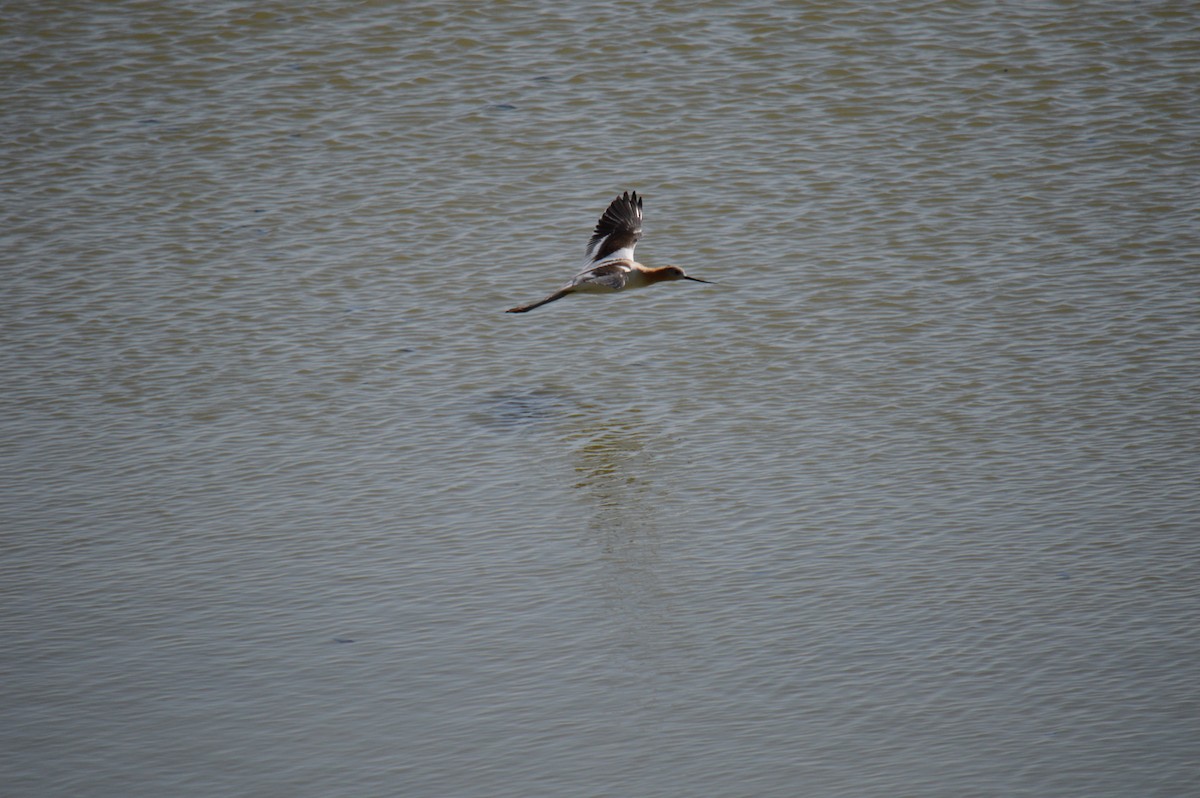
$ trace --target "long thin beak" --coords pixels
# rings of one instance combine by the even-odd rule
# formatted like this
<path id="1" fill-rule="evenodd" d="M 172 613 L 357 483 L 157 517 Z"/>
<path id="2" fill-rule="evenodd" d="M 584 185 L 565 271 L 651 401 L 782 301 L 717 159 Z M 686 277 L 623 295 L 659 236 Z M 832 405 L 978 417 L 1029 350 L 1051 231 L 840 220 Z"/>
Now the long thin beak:
<path id="1" fill-rule="evenodd" d="M 716 284 L 709 281 L 698 278 L 687 276 L 685 274 L 684 279 L 685 279 L 697 282 L 709 284 Z"/>

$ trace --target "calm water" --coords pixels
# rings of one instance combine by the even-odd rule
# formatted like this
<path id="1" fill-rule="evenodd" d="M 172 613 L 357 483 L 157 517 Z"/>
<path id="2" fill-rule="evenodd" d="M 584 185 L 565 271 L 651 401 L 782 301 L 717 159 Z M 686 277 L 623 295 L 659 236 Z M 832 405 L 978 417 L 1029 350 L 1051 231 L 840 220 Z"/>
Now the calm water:
<path id="1" fill-rule="evenodd" d="M 3 670 L 0 769 L 6 796 L 1189 796 L 1200 781 L 1200 85 L 1200 15 L 1188 3 L 602 3 L 560 4 L 7 3 L 2 31 L 2 521 Z M 620 297 L 571 297 L 524 316 L 502 312 L 569 279 L 603 206 L 626 188 L 646 195 L 645 263 L 676 263 L 720 285 L 672 284 Z"/>

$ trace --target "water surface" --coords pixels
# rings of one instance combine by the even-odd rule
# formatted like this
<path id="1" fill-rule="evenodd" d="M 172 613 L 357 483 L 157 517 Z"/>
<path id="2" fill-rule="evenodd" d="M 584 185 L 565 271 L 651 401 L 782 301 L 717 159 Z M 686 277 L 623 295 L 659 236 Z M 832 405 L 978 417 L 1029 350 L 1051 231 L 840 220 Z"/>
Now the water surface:
<path id="1" fill-rule="evenodd" d="M 1198 15 L 1177 3 L 939 4 L 538 4 L 73 4 L 10 8 L 3 31 L 3 428 L 4 778 L 10 796 L 337 795 L 1184 796 L 1200 780 L 1197 690 L 1200 281 Z M 672 284 L 618 297 L 571 297 L 522 316 L 502 313 L 567 281 L 606 202 L 628 188 L 646 196 L 642 262 L 675 263 L 719 285 Z"/>

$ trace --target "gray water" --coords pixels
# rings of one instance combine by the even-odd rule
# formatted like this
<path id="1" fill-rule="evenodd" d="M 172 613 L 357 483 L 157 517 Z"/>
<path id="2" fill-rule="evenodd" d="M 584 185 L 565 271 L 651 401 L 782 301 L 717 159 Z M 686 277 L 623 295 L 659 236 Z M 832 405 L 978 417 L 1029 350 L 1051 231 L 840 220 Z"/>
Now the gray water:
<path id="1" fill-rule="evenodd" d="M 600 3 L 5 3 L 2 33 L 2 589 L 4 630 L 0 778 L 5 796 L 1186 796 L 1200 783 L 1200 365 L 1200 16 L 1191 3 Z M 646 196 L 642 263 L 675 263 L 716 284 L 675 283 L 610 297 L 569 297 L 524 316 L 503 313 L 569 280 L 603 206 L 628 188 Z"/>

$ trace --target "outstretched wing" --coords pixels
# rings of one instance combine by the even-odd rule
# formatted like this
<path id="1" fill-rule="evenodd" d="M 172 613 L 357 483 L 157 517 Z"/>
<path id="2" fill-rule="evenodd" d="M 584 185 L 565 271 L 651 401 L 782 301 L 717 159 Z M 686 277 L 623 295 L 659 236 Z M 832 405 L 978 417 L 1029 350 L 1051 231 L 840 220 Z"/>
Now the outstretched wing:
<path id="1" fill-rule="evenodd" d="M 635 246 L 642 235 L 642 199 L 634 192 L 625 192 L 612 201 L 601 217 L 589 242 L 586 253 L 588 262 L 595 263 L 614 258 L 626 258 L 632 260 Z"/>

